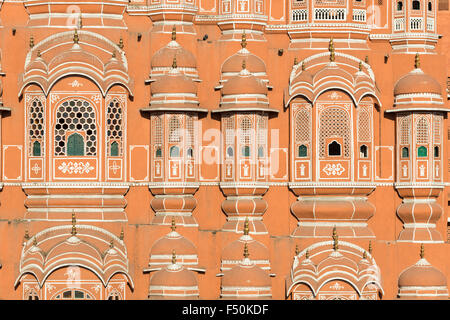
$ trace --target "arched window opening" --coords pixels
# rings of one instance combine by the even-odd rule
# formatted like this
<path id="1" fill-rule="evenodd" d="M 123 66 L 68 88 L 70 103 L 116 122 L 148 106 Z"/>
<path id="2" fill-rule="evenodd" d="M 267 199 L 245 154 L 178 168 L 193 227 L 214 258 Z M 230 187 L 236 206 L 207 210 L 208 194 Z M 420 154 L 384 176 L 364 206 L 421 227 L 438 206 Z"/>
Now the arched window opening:
<path id="1" fill-rule="evenodd" d="M 415 10 L 420 10 L 420 1 L 416 0 L 414 0 L 412 3 L 412 9 Z"/>
<path id="2" fill-rule="evenodd" d="M 435 146 L 434 149 L 434 156 L 435 158 L 439 158 L 440 154 L 439 146 Z"/>
<path id="3" fill-rule="evenodd" d="M 365 145 L 361 145 L 360 148 L 360 157 L 363 158 L 368 158 L 368 147 Z"/>
<path id="4" fill-rule="evenodd" d="M 93 300 L 93 297 L 87 292 L 77 289 L 70 289 L 58 294 L 55 298 L 55 300 Z"/>
<path id="5" fill-rule="evenodd" d="M 432 3 L 430 0 L 428 3 L 428 11 L 432 11 Z"/>
<path id="6" fill-rule="evenodd" d="M 193 153 L 193 148 L 188 148 L 187 151 L 187 157 L 189 158 L 193 158 L 194 154 Z"/>
<path id="7" fill-rule="evenodd" d="M 227 150 L 226 154 L 228 158 L 232 158 L 234 156 L 234 152 L 233 147 L 232 148 L 231 146 L 227 148 Z"/>
<path id="8" fill-rule="evenodd" d="M 41 156 L 41 143 L 38 141 L 34 141 L 33 144 L 32 155 L 35 156 Z"/>
<path id="9" fill-rule="evenodd" d="M 249 157 L 251 156 L 250 147 L 251 146 L 243 146 L 242 149 L 242 157 Z"/>
<path id="10" fill-rule="evenodd" d="M 173 158 L 180 157 L 180 153 L 179 148 L 178 146 L 172 146 L 170 149 L 169 155 Z"/>
<path id="11" fill-rule="evenodd" d="M 298 148 L 298 157 L 307 157 L 307 147 L 304 145 L 300 145 Z"/>
<path id="12" fill-rule="evenodd" d="M 76 155 L 97 156 L 97 131 L 95 109 L 88 101 L 77 99 L 73 99 L 64 102 L 59 106 L 56 112 L 55 136 L 54 149 L 55 156 L 65 156 Z M 67 132 L 75 132 L 73 131 L 83 133 L 83 137 L 72 138 L 80 143 L 83 139 L 83 153 L 80 149 L 74 152 L 73 148 L 69 153 L 69 151 L 67 136 Z"/>
<path id="13" fill-rule="evenodd" d="M 85 149 L 84 143 L 84 139 L 81 135 L 77 133 L 73 133 L 68 137 L 67 148 L 67 155 L 70 156 L 84 156 L 84 147 Z"/>
<path id="14" fill-rule="evenodd" d="M 260 146 L 258 149 L 258 156 L 259 158 L 263 158 L 264 156 L 264 147 Z"/>
<path id="15" fill-rule="evenodd" d="M 332 141 L 328 146 L 328 155 L 331 156 L 341 156 L 341 145 L 336 141 Z"/>
<path id="16" fill-rule="evenodd" d="M 409 158 L 409 148 L 407 147 L 403 147 L 401 151 L 401 157 L 404 158 Z"/>
<path id="17" fill-rule="evenodd" d="M 397 11 L 402 11 L 403 9 L 403 2 L 402 1 L 398 1 L 397 4 Z"/>
<path id="18" fill-rule="evenodd" d="M 33 289 L 31 289 L 27 294 L 25 300 L 39 300 L 39 296 L 35 290 Z"/>
<path id="19" fill-rule="evenodd" d="M 111 292 L 108 296 L 107 300 L 121 300 L 121 296 L 120 293 L 115 290 Z"/>
<path id="20" fill-rule="evenodd" d="M 428 153 L 427 155 L 427 148 L 423 146 L 420 146 L 418 149 L 417 156 L 420 157 L 427 157 Z"/>
<path id="21" fill-rule="evenodd" d="M 162 157 L 162 149 L 159 147 L 158 146 L 155 153 L 155 157 L 159 158 Z"/>
<path id="22" fill-rule="evenodd" d="M 119 143 L 116 141 L 115 141 L 111 143 L 110 151 L 110 155 L 113 157 L 115 157 L 119 156 Z"/>

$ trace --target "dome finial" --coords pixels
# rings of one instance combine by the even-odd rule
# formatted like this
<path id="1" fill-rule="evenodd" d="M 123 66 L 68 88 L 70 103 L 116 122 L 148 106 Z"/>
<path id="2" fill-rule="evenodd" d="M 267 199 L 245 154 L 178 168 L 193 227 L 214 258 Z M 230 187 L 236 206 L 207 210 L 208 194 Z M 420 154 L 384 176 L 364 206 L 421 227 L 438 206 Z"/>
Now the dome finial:
<path id="1" fill-rule="evenodd" d="M 294 65 L 298 65 L 298 60 L 296 56 L 294 59 Z"/>
<path id="2" fill-rule="evenodd" d="M 367 253 L 365 250 L 363 253 L 363 259 L 366 259 L 367 257 Z"/>
<path id="3" fill-rule="evenodd" d="M 309 250 L 306 250 L 305 256 L 307 260 L 308 258 L 309 260 L 310 255 Z"/>
<path id="4" fill-rule="evenodd" d="M 367 54 L 365 57 L 365 63 L 368 64 L 369 64 L 369 57 Z"/>
<path id="5" fill-rule="evenodd" d="M 172 41 L 176 41 L 176 26 L 174 25 L 172 29 Z"/>
<path id="6" fill-rule="evenodd" d="M 295 249 L 295 255 L 298 256 L 299 252 L 299 248 L 297 243 Z"/>
<path id="7" fill-rule="evenodd" d="M 359 71 L 362 72 L 363 66 L 363 64 L 361 60 L 359 63 Z"/>
<path id="8" fill-rule="evenodd" d="M 246 48 L 247 44 L 247 42 L 245 30 L 244 30 L 242 34 L 241 46 L 244 50 Z"/>
<path id="9" fill-rule="evenodd" d="M 113 50 L 112 54 L 112 58 L 116 58 L 116 50 Z"/>
<path id="10" fill-rule="evenodd" d="M 424 252 L 425 254 L 424 250 L 425 252 L 424 248 L 424 244 L 422 242 L 420 250 L 420 258 L 423 259 L 424 257 Z"/>
<path id="11" fill-rule="evenodd" d="M 372 243 L 373 242 L 369 241 L 369 246 L 368 250 L 369 254 L 372 254 Z"/>
<path id="12" fill-rule="evenodd" d="M 80 14 L 78 20 L 77 28 L 80 29 L 83 27 L 82 17 L 82 13 L 80 11 Z"/>
<path id="13" fill-rule="evenodd" d="M 306 70 L 305 65 L 305 64 L 303 61 L 301 67 L 303 72 L 304 71 Z"/>
<path id="14" fill-rule="evenodd" d="M 77 29 L 75 29 L 73 37 L 73 42 L 76 44 L 80 43 L 79 42 L 79 37 Z"/>
<path id="15" fill-rule="evenodd" d="M 113 248 L 114 246 L 114 241 L 112 238 L 110 241 L 110 248 Z"/>
<path id="16" fill-rule="evenodd" d="M 242 70 L 245 70 L 246 68 L 246 60 L 244 59 L 242 63 Z"/>
<path id="17" fill-rule="evenodd" d="M 172 264 L 176 264 L 177 259 L 176 252 L 174 249 L 172 252 Z"/>
<path id="18" fill-rule="evenodd" d="M 176 229 L 175 217 L 172 217 L 171 224 L 171 229 L 173 233 L 174 231 L 175 233 Z"/>
<path id="19" fill-rule="evenodd" d="M 124 48 L 124 44 L 123 39 L 121 36 L 119 42 L 118 47 L 122 50 Z"/>
<path id="20" fill-rule="evenodd" d="M 38 48 L 37 53 L 37 57 L 41 57 L 41 52 Z"/>
<path id="21" fill-rule="evenodd" d="M 71 231 L 72 236 L 74 236 L 77 234 L 76 223 L 76 219 L 75 214 L 76 213 L 72 212 L 72 233 Z"/>
<path id="22" fill-rule="evenodd" d="M 29 47 L 32 48 L 35 46 L 34 40 L 34 36 L 32 35 L 30 35 L 29 43 Z"/>
<path id="23" fill-rule="evenodd" d="M 420 58 L 419 53 L 416 53 L 415 58 L 415 68 L 418 69 L 420 68 Z"/>
<path id="24" fill-rule="evenodd" d="M 246 242 L 244 245 L 244 251 L 243 255 L 245 259 L 246 257 L 246 260 L 249 256 L 248 247 Z"/>
<path id="25" fill-rule="evenodd" d="M 246 219 L 244 223 L 244 235 L 247 235 L 245 236 L 249 235 L 249 220 L 247 216 Z"/>
<path id="26" fill-rule="evenodd" d="M 174 56 L 172 67 L 174 69 L 178 68 L 177 67 L 177 63 L 176 56 Z"/>
<path id="27" fill-rule="evenodd" d="M 334 251 L 337 251 L 339 247 L 338 242 L 338 237 L 336 227 L 335 225 L 333 229 L 333 233 L 332 237 L 334 242 L 333 243 L 333 247 Z"/>
<path id="28" fill-rule="evenodd" d="M 37 246 L 38 242 L 37 244 L 37 240 L 35 236 L 33 239 L 33 246 Z"/>
<path id="29" fill-rule="evenodd" d="M 330 60 L 330 62 L 334 62 L 335 60 L 335 51 L 333 37 L 331 37 L 329 44 Z"/>
<path id="30" fill-rule="evenodd" d="M 30 231 L 26 230 L 25 231 L 24 239 L 27 240 L 31 239 L 30 238 L 29 232 Z"/>
<path id="31" fill-rule="evenodd" d="M 124 238 L 124 230 L 122 225 L 121 232 L 119 238 L 121 240 L 125 239 Z"/>

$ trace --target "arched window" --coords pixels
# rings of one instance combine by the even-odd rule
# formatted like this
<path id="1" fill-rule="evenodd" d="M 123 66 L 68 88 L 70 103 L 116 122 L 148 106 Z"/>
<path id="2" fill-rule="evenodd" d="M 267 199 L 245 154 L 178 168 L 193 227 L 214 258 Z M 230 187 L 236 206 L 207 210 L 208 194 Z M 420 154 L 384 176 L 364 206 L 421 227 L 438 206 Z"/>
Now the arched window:
<path id="1" fill-rule="evenodd" d="M 332 141 L 328 146 L 328 155 L 331 156 L 341 156 L 341 145 L 336 141 Z"/>
<path id="2" fill-rule="evenodd" d="M 328 145 L 330 143 L 329 139 L 334 137 L 342 139 L 342 145 L 336 146 L 337 142 L 332 146 L 339 150 L 339 155 L 349 159 L 352 153 L 351 149 L 352 145 L 351 140 L 351 127 L 350 114 L 345 109 L 338 107 L 329 107 L 320 112 L 319 123 L 319 157 L 327 157 Z"/>
<path id="3" fill-rule="evenodd" d="M 242 149 L 242 157 L 249 157 L 251 156 L 250 147 L 251 146 L 243 146 Z"/>
<path id="4" fill-rule="evenodd" d="M 113 157 L 116 156 L 121 156 L 122 150 L 123 123 L 123 112 L 122 105 L 117 99 L 113 99 L 109 104 L 107 108 L 106 122 L 107 132 L 107 144 L 109 147 L 109 155 Z M 115 154 L 112 154 L 114 150 Z M 115 145 L 113 148 L 113 144 Z"/>
<path id="5" fill-rule="evenodd" d="M 298 148 L 298 157 L 307 157 L 307 147 L 304 145 L 300 145 Z"/>
<path id="6" fill-rule="evenodd" d="M 97 131 L 95 109 L 88 101 L 77 99 L 73 99 L 64 102 L 59 106 L 56 113 L 55 136 L 55 147 L 54 151 L 56 156 L 78 155 L 95 156 L 97 155 Z M 83 151 L 76 149 L 76 153 L 72 148 L 70 153 L 69 151 L 66 139 L 66 133 L 72 131 L 83 132 L 84 139 L 82 136 L 74 138 L 76 142 L 81 143 L 81 137 L 83 141 Z"/>
<path id="7" fill-rule="evenodd" d="M 84 156 L 84 147 L 85 149 L 84 143 L 84 139 L 81 135 L 77 133 L 73 133 L 68 137 L 67 148 L 67 155 L 70 156 Z"/>
<path id="8" fill-rule="evenodd" d="M 159 147 L 158 146 L 155 153 L 155 157 L 159 158 L 162 157 L 162 149 Z"/>
<path id="9" fill-rule="evenodd" d="M 33 142 L 33 146 L 32 155 L 35 156 L 41 156 L 41 143 L 39 141 L 35 141 Z"/>
<path id="10" fill-rule="evenodd" d="M 35 290 L 33 289 L 30 290 L 26 293 L 25 300 L 39 300 L 39 296 Z"/>
<path id="11" fill-rule="evenodd" d="M 418 157 L 427 157 L 428 154 L 427 149 L 426 147 L 422 146 L 421 145 L 418 149 L 417 154 Z"/>
<path id="12" fill-rule="evenodd" d="M 188 148 L 187 151 L 187 157 L 189 158 L 193 158 L 194 154 L 193 156 L 193 148 Z"/>
<path id="13" fill-rule="evenodd" d="M 428 11 L 432 11 L 432 3 L 430 0 L 428 3 Z"/>
<path id="14" fill-rule="evenodd" d="M 170 157 L 175 157 L 175 158 L 180 156 L 180 154 L 179 147 L 177 146 L 172 146 L 169 153 Z"/>
<path id="15" fill-rule="evenodd" d="M 360 157 L 363 158 L 367 158 L 368 156 L 368 147 L 365 145 L 361 145 L 360 148 Z"/>
<path id="16" fill-rule="evenodd" d="M 435 158 L 439 158 L 440 154 L 439 146 L 435 146 L 434 149 L 434 156 Z"/>
<path id="17" fill-rule="evenodd" d="M 229 146 L 227 149 L 227 150 L 226 154 L 228 158 L 232 158 L 234 156 L 234 152 L 233 147 Z"/>
<path id="18" fill-rule="evenodd" d="M 402 11 L 403 9 L 403 2 L 402 1 L 398 1 L 397 4 L 397 11 Z"/>
<path id="19" fill-rule="evenodd" d="M 111 292 L 108 296 L 107 300 L 121 300 L 121 296 L 119 292 L 116 291 L 118 290 L 115 290 Z"/>
<path id="20" fill-rule="evenodd" d="M 404 158 L 409 158 L 409 148 L 407 147 L 403 147 L 401 150 L 401 157 Z"/>
<path id="21" fill-rule="evenodd" d="M 110 155 L 113 157 L 115 157 L 119 156 L 119 143 L 116 141 L 115 141 L 111 143 L 110 151 Z"/>
<path id="22" fill-rule="evenodd" d="M 56 296 L 54 299 L 57 300 L 93 300 L 93 297 L 89 293 L 79 289 L 70 289 L 65 291 L 64 291 Z"/>
<path id="23" fill-rule="evenodd" d="M 416 0 L 414 0 L 412 3 L 412 9 L 415 10 L 420 10 L 420 1 Z"/>
<path id="24" fill-rule="evenodd" d="M 259 158 L 263 158 L 264 156 L 264 147 L 260 146 L 258 149 L 258 156 Z"/>

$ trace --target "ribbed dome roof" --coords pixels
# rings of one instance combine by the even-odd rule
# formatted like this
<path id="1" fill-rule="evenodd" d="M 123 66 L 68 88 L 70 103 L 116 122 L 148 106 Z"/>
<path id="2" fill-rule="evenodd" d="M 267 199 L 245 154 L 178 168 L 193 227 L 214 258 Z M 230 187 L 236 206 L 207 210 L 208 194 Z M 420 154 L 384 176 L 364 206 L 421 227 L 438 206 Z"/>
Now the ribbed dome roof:
<path id="1" fill-rule="evenodd" d="M 246 39 L 246 35 L 244 32 L 242 35 L 242 39 L 241 43 L 242 49 L 227 59 L 224 63 L 222 67 L 222 73 L 239 73 L 242 69 L 242 62 L 245 61 L 248 70 L 252 73 L 266 73 L 266 67 L 264 61 L 260 58 L 253 54 L 248 50 L 246 48 L 247 44 Z"/>
<path id="2" fill-rule="evenodd" d="M 313 76 L 309 71 L 305 70 L 304 65 L 303 63 L 302 66 L 302 70 L 293 80 L 291 84 L 291 86 L 296 83 L 303 82 L 309 83 L 309 84 L 313 85 Z"/>
<path id="3" fill-rule="evenodd" d="M 231 243 L 227 246 L 225 248 L 222 255 L 222 260 L 241 260 L 242 256 L 242 252 L 244 247 L 246 243 L 249 251 L 252 252 L 252 260 L 269 260 L 269 252 L 267 247 L 263 244 L 253 239 L 249 236 L 244 236 L 239 239 Z M 245 238 L 248 237 L 249 239 Z"/>
<path id="4" fill-rule="evenodd" d="M 263 270 L 259 267 L 254 264 L 253 265 L 249 259 L 244 259 L 242 263 L 234 267 L 230 270 L 225 273 L 222 280 L 222 287 L 271 287 L 271 281 L 268 273 Z"/>
<path id="5" fill-rule="evenodd" d="M 178 58 L 176 58 L 176 66 L 167 74 L 163 76 L 152 84 L 151 90 L 153 94 L 177 93 L 182 94 L 197 94 L 197 87 L 195 83 L 189 78 L 184 75 L 177 70 L 178 62 Z"/>
<path id="6" fill-rule="evenodd" d="M 416 69 L 399 79 L 395 85 L 394 90 L 394 95 L 408 94 L 415 93 L 428 93 L 441 94 L 442 90 L 440 85 L 437 80 L 430 76 L 426 74 L 420 69 Z"/>
<path id="7" fill-rule="evenodd" d="M 193 243 L 175 231 L 172 231 L 161 239 L 157 240 L 151 249 L 151 255 L 163 255 L 170 254 L 174 249 L 178 255 L 196 255 L 197 253 L 196 249 Z"/>
<path id="8" fill-rule="evenodd" d="M 241 63 L 241 70 L 239 74 L 229 79 L 224 85 L 222 91 L 222 95 L 229 95 L 252 94 L 260 94 L 267 95 L 268 90 L 266 85 L 260 80 L 251 74 L 246 68 L 246 67 L 244 62 L 244 68 L 242 68 L 242 60 Z"/>
<path id="9" fill-rule="evenodd" d="M 176 40 L 176 31 L 175 26 L 172 32 L 172 40 L 164 47 L 157 51 L 151 60 L 151 68 L 164 67 L 170 67 L 172 64 L 174 58 L 176 57 L 177 61 L 179 67 L 188 68 L 196 68 L 196 60 L 193 54 L 187 50 L 182 47 Z"/>
<path id="10" fill-rule="evenodd" d="M 192 271 L 186 269 L 181 266 L 176 264 L 173 264 L 161 270 L 156 272 L 150 280 L 150 286 L 161 286 L 168 287 L 172 286 L 183 287 L 194 287 L 198 285 L 195 275 Z"/>
<path id="11" fill-rule="evenodd" d="M 440 94 L 442 93 L 442 89 L 438 81 L 432 77 L 424 73 L 420 68 L 420 59 L 418 54 L 416 54 L 415 61 L 415 69 L 410 72 L 398 80 L 394 88 L 394 95 L 398 95 L 416 93 L 427 93 Z"/>
<path id="12" fill-rule="evenodd" d="M 440 271 L 431 265 L 426 259 L 422 258 L 414 265 L 408 268 L 401 273 L 398 279 L 398 287 L 407 287 L 428 286 L 432 287 L 447 286 L 447 281 L 445 275 Z"/>

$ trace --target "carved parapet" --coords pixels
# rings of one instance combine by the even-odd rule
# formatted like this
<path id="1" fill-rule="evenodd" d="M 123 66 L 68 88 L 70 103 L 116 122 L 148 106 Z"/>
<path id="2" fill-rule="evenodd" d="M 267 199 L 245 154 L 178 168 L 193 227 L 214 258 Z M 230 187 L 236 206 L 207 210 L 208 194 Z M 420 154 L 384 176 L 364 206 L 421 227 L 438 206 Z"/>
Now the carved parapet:
<path id="1" fill-rule="evenodd" d="M 353 183 L 349 184 L 335 185 L 311 183 L 306 184 L 300 183 L 291 183 L 290 188 L 298 198 L 291 206 L 291 210 L 293 214 L 298 220 L 298 226 L 292 235 L 293 237 L 306 238 L 319 238 L 328 237 L 334 226 L 337 230 L 341 237 L 352 238 L 375 238 L 374 234 L 368 226 L 367 221 L 375 214 L 375 206 L 367 200 L 368 195 L 375 189 L 374 185 Z"/>
<path id="2" fill-rule="evenodd" d="M 155 213 L 155 215 L 151 223 L 158 225 L 171 225 L 172 221 L 172 217 L 174 217 L 176 225 L 187 227 L 198 227 L 198 224 L 196 220 L 191 214 L 197 205 L 197 201 L 194 196 L 199 187 L 199 184 L 193 183 L 179 183 L 175 184 L 161 183 L 152 183 L 148 186 L 154 197 L 150 204 Z"/>
<path id="3" fill-rule="evenodd" d="M 221 183 L 220 187 L 222 191 L 227 198 L 222 204 L 222 209 L 227 217 L 227 221 L 224 225 L 222 230 L 230 232 L 243 233 L 244 224 L 247 217 L 249 221 L 249 234 L 267 234 L 267 230 L 263 222 L 263 216 L 268 207 L 266 200 L 263 199 L 263 195 L 267 192 L 269 186 L 264 184 L 254 183 Z"/>
<path id="4" fill-rule="evenodd" d="M 443 184 L 414 185 L 397 183 L 395 187 L 399 195 L 403 200 L 397 210 L 397 214 L 403 223 L 404 229 L 399 233 L 398 241 L 407 242 L 443 242 L 441 235 L 436 228 L 436 224 L 443 212 L 441 205 L 437 202 L 437 198 L 444 188 Z"/>

